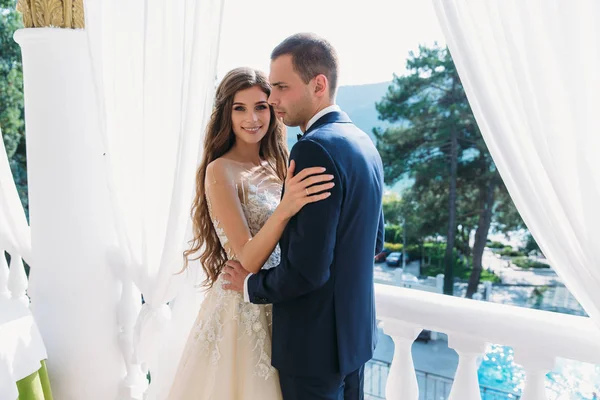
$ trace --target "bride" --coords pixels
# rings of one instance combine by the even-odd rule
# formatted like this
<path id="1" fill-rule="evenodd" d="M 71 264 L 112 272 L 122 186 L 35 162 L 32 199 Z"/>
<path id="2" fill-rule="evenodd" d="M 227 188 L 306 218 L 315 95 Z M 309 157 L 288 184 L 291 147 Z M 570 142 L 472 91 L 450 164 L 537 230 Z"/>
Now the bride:
<path id="1" fill-rule="evenodd" d="M 205 283 L 207 292 L 186 344 L 169 396 L 169 400 L 278 400 L 282 399 L 277 372 L 271 365 L 271 306 L 246 303 L 240 293 L 222 289 L 221 269 L 227 260 L 239 260 L 249 272 L 278 266 L 280 253 L 277 243 L 288 221 L 306 204 L 328 198 L 333 176 L 323 174 L 323 168 L 308 168 L 294 176 L 294 162 L 287 167 L 288 155 L 283 124 L 276 119 L 274 111 L 268 103 L 270 88 L 264 73 L 248 68 L 238 68 L 229 72 L 218 87 L 213 112 L 206 131 L 203 159 L 196 175 L 196 194 L 192 209 L 194 236 L 191 248 L 184 253 L 186 267 L 189 259 L 200 259 L 207 277 Z M 281 197 L 283 182 L 286 193 Z"/>

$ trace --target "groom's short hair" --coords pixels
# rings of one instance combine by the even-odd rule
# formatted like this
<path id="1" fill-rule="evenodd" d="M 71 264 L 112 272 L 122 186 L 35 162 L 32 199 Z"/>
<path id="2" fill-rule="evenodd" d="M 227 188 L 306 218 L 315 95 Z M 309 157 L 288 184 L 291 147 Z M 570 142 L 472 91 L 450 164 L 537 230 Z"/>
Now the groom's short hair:
<path id="1" fill-rule="evenodd" d="M 312 33 L 297 33 L 287 38 L 276 47 L 271 54 L 271 60 L 275 60 L 281 56 L 289 54 L 292 58 L 292 63 L 296 72 L 297 72 L 305 83 L 307 83 L 321 73 L 327 77 L 330 87 L 330 95 L 333 100 L 337 89 L 338 69 L 338 59 L 336 51 L 328 41 Z"/>

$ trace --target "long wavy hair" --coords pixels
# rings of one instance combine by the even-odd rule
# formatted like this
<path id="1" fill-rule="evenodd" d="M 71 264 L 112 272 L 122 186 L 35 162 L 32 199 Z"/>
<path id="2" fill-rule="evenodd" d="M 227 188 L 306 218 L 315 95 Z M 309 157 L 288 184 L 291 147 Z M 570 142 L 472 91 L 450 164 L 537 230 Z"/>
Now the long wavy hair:
<path id="1" fill-rule="evenodd" d="M 227 153 L 235 143 L 236 138 L 233 131 L 232 122 L 232 112 L 234 97 L 237 92 L 256 86 L 261 88 L 263 92 L 269 96 L 271 89 L 266 76 L 260 71 L 243 67 L 234 69 L 227 74 L 217 88 L 212 114 L 206 130 L 202 160 L 196 174 L 196 192 L 191 211 L 193 222 L 193 239 L 189 242 L 190 248 L 183 253 L 184 259 L 184 270 L 188 267 L 189 261 L 200 260 L 207 277 L 202 286 L 212 287 L 227 260 L 227 255 L 220 242 L 212 223 L 206 198 L 205 177 L 207 166 L 213 161 Z M 260 146 L 260 158 L 268 162 L 282 182 L 285 180 L 289 155 L 286 144 L 284 125 L 277 119 L 273 108 L 270 105 L 270 121 L 267 133 L 261 141 Z"/>

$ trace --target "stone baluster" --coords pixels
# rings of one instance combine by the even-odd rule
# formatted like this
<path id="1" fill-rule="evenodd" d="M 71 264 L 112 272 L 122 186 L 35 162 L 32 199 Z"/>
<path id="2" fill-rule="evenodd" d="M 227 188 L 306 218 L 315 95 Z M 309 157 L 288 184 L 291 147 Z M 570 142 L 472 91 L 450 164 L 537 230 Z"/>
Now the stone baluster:
<path id="1" fill-rule="evenodd" d="M 395 348 L 392 362 L 388 377 L 386 389 L 386 399 L 391 400 L 419 400 L 419 389 L 412 356 L 412 345 L 422 329 L 416 326 L 399 321 L 389 320 L 385 320 L 383 324 L 384 331 L 387 335 L 391 336 L 395 344 Z"/>
<path id="2" fill-rule="evenodd" d="M 448 400 L 481 400 L 480 388 L 478 378 L 478 359 L 485 351 L 485 343 L 472 338 L 451 334 L 449 338 L 448 346 L 456 351 L 459 356 L 459 361 L 451 391 Z"/>
<path id="3" fill-rule="evenodd" d="M 526 378 L 521 400 L 548 400 L 545 387 L 545 375 L 553 368 L 555 361 L 555 357 L 544 352 L 530 349 L 515 349 L 515 362 L 523 366 L 526 373 Z"/>

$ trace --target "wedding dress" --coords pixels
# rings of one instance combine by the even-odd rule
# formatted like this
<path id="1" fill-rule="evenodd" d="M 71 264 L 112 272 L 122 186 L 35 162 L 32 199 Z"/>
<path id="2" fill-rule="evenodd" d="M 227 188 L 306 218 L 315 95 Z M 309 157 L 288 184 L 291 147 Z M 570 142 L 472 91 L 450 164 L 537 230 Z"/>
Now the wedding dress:
<path id="1" fill-rule="evenodd" d="M 189 336 L 169 396 L 169 400 L 282 400 L 277 371 L 271 365 L 271 305 L 257 305 L 244 302 L 242 294 L 222 289 L 223 280 L 221 275 L 207 292 Z M 279 204 L 282 190 L 281 182 L 267 162 L 255 167 L 222 158 L 216 161 L 222 164 L 216 169 L 214 163 L 207 168 L 205 184 L 212 223 L 229 259 L 237 259 L 230 244 L 233 235 L 255 236 Z M 262 268 L 272 268 L 279 264 L 280 250 L 277 246 Z"/>

